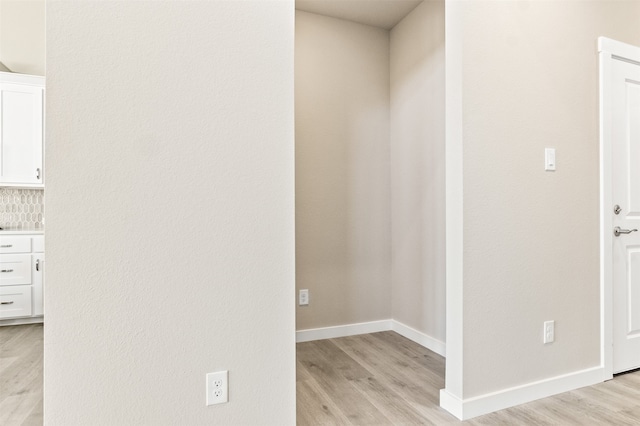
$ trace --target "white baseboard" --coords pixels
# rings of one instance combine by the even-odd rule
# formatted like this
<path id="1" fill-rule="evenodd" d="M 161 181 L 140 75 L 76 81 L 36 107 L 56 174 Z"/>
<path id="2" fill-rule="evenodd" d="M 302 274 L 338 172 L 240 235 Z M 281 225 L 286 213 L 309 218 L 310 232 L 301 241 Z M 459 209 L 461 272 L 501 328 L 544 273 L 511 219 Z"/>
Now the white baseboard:
<path id="1" fill-rule="evenodd" d="M 27 324 L 44 323 L 44 319 L 42 315 L 37 317 L 31 317 L 14 319 L 10 319 L 0 320 L 0 326 L 24 325 Z"/>
<path id="2" fill-rule="evenodd" d="M 461 400 L 457 397 L 449 393 L 446 389 L 440 389 L 440 407 L 444 409 L 453 415 L 457 418 L 461 420 L 465 420 L 468 418 L 464 416 L 463 408 L 463 404 Z"/>
<path id="3" fill-rule="evenodd" d="M 401 335 L 444 357 L 446 354 L 446 345 L 445 343 L 417 330 L 414 329 L 402 323 L 392 319 L 392 330 Z"/>
<path id="4" fill-rule="evenodd" d="M 449 393 L 445 388 L 440 391 L 440 406 L 461 420 L 465 420 L 550 396 L 603 382 L 605 378 L 604 367 L 596 367 L 535 382 L 463 400 Z"/>
<path id="5" fill-rule="evenodd" d="M 296 332 L 296 343 L 326 339 L 344 337 L 392 330 L 403 336 L 440 355 L 445 356 L 446 348 L 445 343 L 395 320 L 384 320 L 351 324 L 330 327 L 302 330 Z"/>
<path id="6" fill-rule="evenodd" d="M 296 343 L 334 338 L 351 336 L 355 335 L 372 333 L 391 330 L 392 329 L 391 320 L 379 320 L 381 321 L 376 321 L 343 325 L 329 327 L 301 330 L 296 332 Z"/>

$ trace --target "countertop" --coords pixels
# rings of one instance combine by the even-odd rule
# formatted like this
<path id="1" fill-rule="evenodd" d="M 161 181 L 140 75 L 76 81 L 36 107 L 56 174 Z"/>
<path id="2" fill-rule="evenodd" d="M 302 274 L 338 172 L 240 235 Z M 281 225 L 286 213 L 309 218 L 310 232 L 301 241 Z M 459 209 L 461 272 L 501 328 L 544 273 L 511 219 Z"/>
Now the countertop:
<path id="1" fill-rule="evenodd" d="M 0 236 L 11 235 L 44 235 L 44 229 L 42 228 L 24 229 L 26 228 L 18 229 L 6 228 L 8 229 L 1 229 L 0 232 Z"/>

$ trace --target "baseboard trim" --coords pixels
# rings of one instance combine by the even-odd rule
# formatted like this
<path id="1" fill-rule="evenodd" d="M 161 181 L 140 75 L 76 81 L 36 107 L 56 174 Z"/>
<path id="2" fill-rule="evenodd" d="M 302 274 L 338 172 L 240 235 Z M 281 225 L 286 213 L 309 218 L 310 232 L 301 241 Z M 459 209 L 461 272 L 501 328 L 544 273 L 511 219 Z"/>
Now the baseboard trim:
<path id="1" fill-rule="evenodd" d="M 12 319 L 8 319 L 0 320 L 0 326 L 24 325 L 29 324 L 44 323 L 44 319 L 43 316 L 38 316 L 36 317 L 31 317 Z"/>
<path id="2" fill-rule="evenodd" d="M 444 342 L 408 326 L 396 320 L 392 320 L 392 330 L 405 337 L 442 356 L 446 356 L 446 345 Z"/>
<path id="3" fill-rule="evenodd" d="M 393 331 L 444 357 L 446 352 L 446 347 L 445 343 L 395 320 L 390 319 L 376 321 L 359 323 L 328 327 L 302 330 L 296 332 L 296 343 L 335 338 L 386 331 Z"/>
<path id="4" fill-rule="evenodd" d="M 391 320 L 381 320 L 377 321 L 359 323 L 336 326 L 320 328 L 301 330 L 296 332 L 296 343 L 335 338 L 386 331 L 392 330 Z"/>
<path id="5" fill-rule="evenodd" d="M 451 394 L 445 389 L 440 390 L 440 406 L 461 420 L 467 420 L 482 415 L 569 391 L 603 382 L 605 378 L 604 367 L 596 367 L 535 382 L 463 400 Z"/>
<path id="6" fill-rule="evenodd" d="M 463 402 L 459 398 L 452 394 L 448 392 L 446 388 L 440 390 L 440 407 L 444 409 L 453 415 L 457 418 L 461 420 L 466 419 L 463 412 Z"/>

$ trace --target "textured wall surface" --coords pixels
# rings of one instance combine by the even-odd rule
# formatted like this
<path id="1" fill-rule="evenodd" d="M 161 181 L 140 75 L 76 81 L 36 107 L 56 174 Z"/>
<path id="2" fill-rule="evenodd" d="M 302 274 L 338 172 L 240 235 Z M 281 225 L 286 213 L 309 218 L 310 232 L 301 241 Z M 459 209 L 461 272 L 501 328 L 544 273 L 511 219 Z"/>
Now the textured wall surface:
<path id="1" fill-rule="evenodd" d="M 178 425 L 214 424 L 227 425 L 295 425 L 294 198 L 293 105 L 293 5 L 292 1 L 51 2 L 47 6 L 47 260 L 44 416 L 48 425 Z M 229 369 L 229 404 L 205 407 L 205 373 Z"/>
<path id="2" fill-rule="evenodd" d="M 389 117 L 389 31 L 311 13 L 296 11 L 295 79 L 296 117 L 296 263 L 297 287 L 310 289 L 310 306 L 297 307 L 297 329 L 304 329 L 386 319 L 391 318 L 390 245 Z"/>
<path id="3" fill-rule="evenodd" d="M 428 1 L 421 4 L 391 30 L 390 61 L 390 115 L 391 225 L 392 263 L 392 314 L 394 319 L 412 327 L 440 341 L 445 342 L 445 204 L 444 153 L 445 143 L 444 110 L 445 106 L 444 1 Z"/>

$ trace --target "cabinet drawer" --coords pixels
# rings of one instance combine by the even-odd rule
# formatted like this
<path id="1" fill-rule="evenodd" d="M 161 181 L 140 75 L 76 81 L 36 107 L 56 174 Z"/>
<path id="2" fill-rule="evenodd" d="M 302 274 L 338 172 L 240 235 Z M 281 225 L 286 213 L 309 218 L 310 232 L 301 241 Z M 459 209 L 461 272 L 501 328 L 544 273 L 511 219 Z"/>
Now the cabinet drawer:
<path id="1" fill-rule="evenodd" d="M 0 257 L 0 286 L 13 285 L 28 285 L 32 283 L 31 270 L 31 254 L 2 254 Z"/>
<path id="2" fill-rule="evenodd" d="M 31 286 L 28 285 L 24 286 L 12 286 L 0 287 L 0 319 L 3 319 L 17 317 L 27 317 L 32 315 L 32 309 Z"/>
<path id="3" fill-rule="evenodd" d="M 21 236 L 0 236 L 0 254 L 11 253 L 31 253 L 31 237 Z"/>

